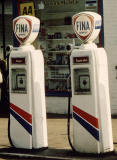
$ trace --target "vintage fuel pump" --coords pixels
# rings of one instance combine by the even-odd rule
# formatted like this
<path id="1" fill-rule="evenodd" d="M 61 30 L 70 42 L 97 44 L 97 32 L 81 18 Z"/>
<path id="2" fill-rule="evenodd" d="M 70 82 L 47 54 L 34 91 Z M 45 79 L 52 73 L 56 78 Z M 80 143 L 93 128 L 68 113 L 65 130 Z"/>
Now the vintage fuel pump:
<path id="1" fill-rule="evenodd" d="M 10 89 L 9 87 L 10 95 L 10 116 L 9 135 L 10 141 L 13 146 L 17 148 L 30 149 L 34 149 L 47 148 L 48 144 L 47 143 L 47 138 L 46 115 L 45 98 L 44 79 L 44 61 L 43 56 L 41 50 L 35 50 L 35 48 L 31 44 L 36 38 L 38 34 L 40 25 L 40 21 L 36 17 L 28 16 L 19 16 L 13 20 L 13 27 L 14 33 L 16 37 L 20 44 L 20 46 L 18 47 L 14 47 L 10 54 L 9 63 L 9 83 Z"/>
<path id="2" fill-rule="evenodd" d="M 76 151 L 84 153 L 98 153 L 96 154 L 103 153 L 113 151 L 112 129 L 111 122 L 110 103 L 109 90 L 108 73 L 108 69 L 107 56 L 104 48 L 97 48 L 96 44 L 92 42 L 97 38 L 100 31 L 101 25 L 101 16 L 96 13 L 90 12 L 81 12 L 81 13 L 74 15 L 72 19 L 73 21 L 73 29 L 77 36 L 82 42 L 80 47 L 74 46 L 74 50 L 73 48 L 70 59 L 71 72 L 72 92 L 72 96 L 73 118 L 73 146 Z"/>

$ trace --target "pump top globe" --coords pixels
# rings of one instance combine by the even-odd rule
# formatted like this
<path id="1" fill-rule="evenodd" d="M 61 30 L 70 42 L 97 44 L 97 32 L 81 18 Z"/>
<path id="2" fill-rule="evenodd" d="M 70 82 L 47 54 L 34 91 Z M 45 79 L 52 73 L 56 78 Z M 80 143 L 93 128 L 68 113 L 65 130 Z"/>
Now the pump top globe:
<path id="1" fill-rule="evenodd" d="M 24 45 L 33 43 L 33 42 L 37 37 L 39 32 L 40 24 L 40 20 L 37 18 L 32 16 L 28 16 L 26 15 L 24 16 L 20 16 L 14 19 L 13 22 L 13 29 L 15 36 L 21 45 Z"/>
<path id="2" fill-rule="evenodd" d="M 77 14 L 75 14 L 72 18 L 72 22 L 74 31 L 76 35 L 82 42 L 83 43 L 90 43 L 94 41 L 97 37 L 99 34 L 101 27 L 101 16 L 98 14 L 94 12 L 81 12 Z"/>

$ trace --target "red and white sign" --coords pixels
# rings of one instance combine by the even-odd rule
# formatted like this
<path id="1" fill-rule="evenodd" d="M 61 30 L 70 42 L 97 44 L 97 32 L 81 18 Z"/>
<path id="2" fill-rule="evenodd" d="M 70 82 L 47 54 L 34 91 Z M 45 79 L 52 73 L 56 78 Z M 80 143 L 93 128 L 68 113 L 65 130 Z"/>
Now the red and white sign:
<path id="1" fill-rule="evenodd" d="M 89 39 L 89 37 L 91 34 L 92 33 L 94 24 L 93 17 L 89 15 L 85 15 L 83 14 L 81 15 L 76 15 L 76 17 L 74 19 L 73 23 L 76 35 L 82 40 L 85 41 L 88 37 Z"/>
<path id="2" fill-rule="evenodd" d="M 87 56 L 83 57 L 74 57 L 73 60 L 74 65 L 75 64 L 88 63 L 89 63 L 89 57 Z"/>
<path id="3" fill-rule="evenodd" d="M 11 58 L 11 64 L 25 64 L 26 62 L 25 63 L 25 58 Z"/>
<path id="4" fill-rule="evenodd" d="M 78 38 L 83 42 L 87 42 L 92 41 L 98 36 L 101 26 L 101 16 L 99 14 L 91 12 L 81 12 L 81 13 L 74 15 L 72 19 L 74 32 L 75 32 Z"/>
<path id="5" fill-rule="evenodd" d="M 23 18 L 19 18 L 15 20 L 14 21 L 14 31 L 15 35 L 19 42 L 24 43 L 27 39 L 29 36 L 31 32 L 32 24 L 30 20 L 31 19 Z"/>
<path id="6" fill-rule="evenodd" d="M 20 16 L 14 19 L 13 22 L 13 27 L 14 33 L 18 41 L 22 44 L 26 44 L 30 43 L 29 44 L 33 42 L 36 38 L 37 36 L 39 31 L 40 23 L 39 19 L 36 19 L 38 18 L 31 16 L 27 16 L 27 15 L 25 16 Z"/>

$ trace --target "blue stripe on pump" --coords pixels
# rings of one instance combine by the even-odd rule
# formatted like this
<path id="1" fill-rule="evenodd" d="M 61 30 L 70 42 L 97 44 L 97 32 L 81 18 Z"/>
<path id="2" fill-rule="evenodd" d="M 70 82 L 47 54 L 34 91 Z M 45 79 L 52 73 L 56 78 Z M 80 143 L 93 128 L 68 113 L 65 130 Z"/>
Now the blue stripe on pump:
<path id="1" fill-rule="evenodd" d="M 30 135 L 32 135 L 32 126 L 23 119 L 16 113 L 11 109 L 10 108 L 10 112 L 13 117 L 23 126 Z"/>
<path id="2" fill-rule="evenodd" d="M 73 116 L 75 120 L 79 122 L 90 134 L 98 141 L 99 141 L 99 131 L 88 123 L 83 119 L 75 113 L 73 111 Z"/>

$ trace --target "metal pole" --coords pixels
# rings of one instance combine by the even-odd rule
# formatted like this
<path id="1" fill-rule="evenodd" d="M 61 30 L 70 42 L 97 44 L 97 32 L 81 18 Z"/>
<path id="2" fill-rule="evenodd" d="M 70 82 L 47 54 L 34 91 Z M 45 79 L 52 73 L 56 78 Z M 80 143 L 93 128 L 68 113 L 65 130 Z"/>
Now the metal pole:
<path id="1" fill-rule="evenodd" d="M 3 58 L 6 59 L 6 50 L 5 37 L 5 9 L 3 8 L 5 8 L 4 4 L 5 0 L 1 0 L 2 10 L 2 31 L 3 45 Z"/>

